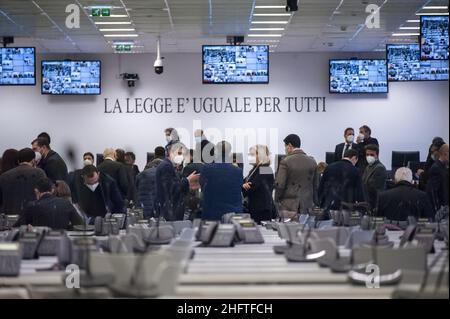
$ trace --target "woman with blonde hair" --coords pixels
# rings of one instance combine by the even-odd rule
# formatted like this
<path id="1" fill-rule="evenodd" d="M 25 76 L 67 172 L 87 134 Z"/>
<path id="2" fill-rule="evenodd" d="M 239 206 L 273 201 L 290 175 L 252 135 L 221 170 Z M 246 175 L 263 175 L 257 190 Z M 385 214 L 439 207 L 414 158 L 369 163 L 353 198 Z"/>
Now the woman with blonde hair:
<path id="1" fill-rule="evenodd" d="M 262 221 L 270 220 L 275 217 L 275 208 L 272 195 L 274 186 L 274 176 L 272 168 L 270 166 L 270 152 L 267 146 L 258 144 L 250 148 L 249 151 L 248 158 L 249 164 L 253 166 L 243 183 L 243 195 L 246 199 L 246 207 L 254 220 L 259 223 Z"/>

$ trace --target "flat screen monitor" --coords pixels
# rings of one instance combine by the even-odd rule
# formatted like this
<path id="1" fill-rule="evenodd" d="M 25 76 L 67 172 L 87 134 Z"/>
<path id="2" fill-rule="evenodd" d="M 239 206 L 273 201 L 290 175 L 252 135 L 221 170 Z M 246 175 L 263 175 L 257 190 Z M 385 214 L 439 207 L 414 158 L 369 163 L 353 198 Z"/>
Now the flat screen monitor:
<path id="1" fill-rule="evenodd" d="M 346 94 L 351 93 L 388 93 L 387 68 L 386 60 L 377 59 L 361 60 L 357 59 L 343 60 L 334 59 L 329 61 L 329 89 L 330 93 Z"/>
<path id="2" fill-rule="evenodd" d="M 420 44 L 421 60 L 449 60 L 449 16 L 421 16 L 420 23 Z"/>
<path id="3" fill-rule="evenodd" d="M 420 49 L 419 44 L 388 44 L 386 49 L 388 64 L 388 81 L 430 81 L 449 80 L 449 60 L 420 60 Z"/>
<path id="4" fill-rule="evenodd" d="M 97 60 L 93 61 L 42 61 L 42 82 L 41 93 L 43 94 L 58 95 L 97 95 L 101 93 L 101 62 Z"/>
<path id="5" fill-rule="evenodd" d="M 255 84 L 260 83 L 267 84 L 269 81 L 269 47 L 266 45 L 239 45 L 235 46 L 231 45 L 203 45 L 203 84 L 236 84 L 240 83 Z"/>
<path id="6" fill-rule="evenodd" d="M 36 85 L 35 48 L 33 47 L 7 47 L 5 48 L 0 48 L 0 85 Z"/>

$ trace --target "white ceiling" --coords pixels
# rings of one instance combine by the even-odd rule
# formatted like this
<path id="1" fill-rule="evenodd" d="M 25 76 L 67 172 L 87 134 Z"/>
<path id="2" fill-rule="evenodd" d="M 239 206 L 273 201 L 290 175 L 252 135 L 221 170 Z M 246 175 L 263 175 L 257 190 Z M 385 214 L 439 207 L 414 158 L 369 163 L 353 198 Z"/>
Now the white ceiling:
<path id="1" fill-rule="evenodd" d="M 280 27 L 280 25 L 251 25 L 252 13 L 273 12 L 286 13 L 284 9 L 255 9 L 254 5 L 284 5 L 286 0 L 96 0 L 0 0 L 0 36 L 15 36 L 15 45 L 37 46 L 38 52 L 71 53 L 110 53 L 115 52 L 109 42 L 115 38 L 105 38 L 98 27 L 113 28 L 135 27 L 138 36 L 135 40 L 137 45 L 135 52 L 155 52 L 156 36 L 161 35 L 163 52 L 199 52 L 202 44 L 223 44 L 227 35 L 249 35 L 249 27 Z M 399 32 L 399 26 L 418 26 L 418 23 L 405 23 L 409 19 L 419 19 L 415 14 L 425 5 L 448 5 L 448 0 L 299 0 L 299 10 L 290 17 L 253 17 L 254 20 L 290 20 L 279 42 L 273 43 L 272 49 L 278 52 L 332 51 L 363 51 L 382 50 L 386 42 L 413 41 L 418 37 L 406 38 L 391 38 L 392 32 Z M 65 25 L 67 14 L 65 10 L 67 5 L 72 3 L 76 4 L 81 8 L 97 5 L 109 5 L 123 8 L 113 10 L 113 14 L 129 14 L 124 18 L 94 18 L 89 16 L 90 9 L 81 9 L 80 29 L 68 29 Z M 376 4 L 380 6 L 380 29 L 368 29 L 364 24 L 368 14 L 364 10 L 368 4 Z M 132 26 L 97 26 L 94 21 L 132 21 Z M 263 37 L 257 40 L 266 41 Z"/>

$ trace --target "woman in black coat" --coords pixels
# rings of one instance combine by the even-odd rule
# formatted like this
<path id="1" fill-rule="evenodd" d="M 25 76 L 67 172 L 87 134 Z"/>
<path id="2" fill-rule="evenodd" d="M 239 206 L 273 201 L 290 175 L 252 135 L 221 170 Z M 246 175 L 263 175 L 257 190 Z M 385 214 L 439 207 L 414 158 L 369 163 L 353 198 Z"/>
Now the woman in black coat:
<path id="1" fill-rule="evenodd" d="M 274 186 L 274 176 L 272 168 L 270 166 L 270 154 L 267 146 L 261 145 L 257 145 L 249 149 L 249 163 L 253 166 L 248 175 L 244 180 L 243 189 L 243 195 L 246 199 L 246 206 L 251 216 L 257 223 L 274 218 L 275 211 L 272 194 Z"/>

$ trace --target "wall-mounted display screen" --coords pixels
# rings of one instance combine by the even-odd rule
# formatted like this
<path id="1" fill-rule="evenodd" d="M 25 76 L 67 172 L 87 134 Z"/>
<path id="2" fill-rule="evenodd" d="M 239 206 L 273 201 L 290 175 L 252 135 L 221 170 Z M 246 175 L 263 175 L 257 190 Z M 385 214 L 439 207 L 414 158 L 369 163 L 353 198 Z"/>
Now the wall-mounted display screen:
<path id="1" fill-rule="evenodd" d="M 61 95 L 96 95 L 101 93 L 101 62 L 96 60 L 94 61 L 42 61 L 42 94 Z"/>
<path id="2" fill-rule="evenodd" d="M 372 60 L 363 60 L 352 59 L 348 60 L 329 60 L 329 89 L 330 93 L 388 93 L 387 68 L 386 60 L 370 59 Z"/>
<path id="3" fill-rule="evenodd" d="M 449 79 L 449 60 L 420 60 L 420 51 L 419 44 L 388 44 L 386 49 L 388 64 L 388 81 L 424 81 L 447 80 Z"/>
<path id="4" fill-rule="evenodd" d="M 449 60 L 449 16 L 421 16 L 420 23 L 420 42 L 421 60 Z"/>
<path id="5" fill-rule="evenodd" d="M 0 48 L 0 85 L 36 85 L 35 58 L 35 47 L 7 47 L 5 48 Z"/>
<path id="6" fill-rule="evenodd" d="M 230 45 L 208 46 L 203 46 L 203 83 L 209 84 L 212 83 L 218 84 L 227 83 L 231 84 L 236 83 L 269 83 L 269 47 L 266 45 L 240 45 L 234 46 Z"/>

